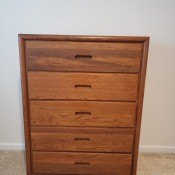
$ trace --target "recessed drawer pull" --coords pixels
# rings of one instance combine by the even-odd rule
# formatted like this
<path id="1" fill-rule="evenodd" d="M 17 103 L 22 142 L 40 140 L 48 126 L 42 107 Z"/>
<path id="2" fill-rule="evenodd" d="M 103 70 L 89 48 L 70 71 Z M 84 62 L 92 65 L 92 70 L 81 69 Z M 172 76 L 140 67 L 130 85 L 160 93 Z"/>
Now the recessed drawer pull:
<path id="1" fill-rule="evenodd" d="M 91 85 L 83 85 L 79 84 L 78 86 L 78 84 L 73 87 L 78 88 L 84 88 L 91 89 Z"/>
<path id="2" fill-rule="evenodd" d="M 90 163 L 86 162 L 75 162 L 74 165 L 86 166 L 90 166 Z"/>
<path id="3" fill-rule="evenodd" d="M 74 141 L 88 141 L 89 143 L 90 139 L 91 138 L 74 138 Z"/>
<path id="4" fill-rule="evenodd" d="M 76 59 L 89 60 L 93 59 L 92 58 L 92 56 L 90 55 L 76 55 L 75 58 Z"/>
<path id="5" fill-rule="evenodd" d="M 75 112 L 75 115 L 91 115 L 91 112 Z"/>

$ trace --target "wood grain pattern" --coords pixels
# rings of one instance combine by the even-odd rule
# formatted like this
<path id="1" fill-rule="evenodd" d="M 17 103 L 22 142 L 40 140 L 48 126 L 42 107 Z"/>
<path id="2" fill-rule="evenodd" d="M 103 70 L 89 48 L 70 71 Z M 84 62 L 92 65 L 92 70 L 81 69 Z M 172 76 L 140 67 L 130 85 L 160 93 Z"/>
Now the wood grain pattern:
<path id="1" fill-rule="evenodd" d="M 133 142 L 134 130 L 133 128 L 101 128 L 69 127 L 32 127 L 31 131 L 32 145 L 32 149 L 34 150 L 38 150 L 61 151 L 75 151 L 80 152 L 78 151 L 91 152 L 124 152 L 131 153 L 132 151 Z"/>
<path id="2" fill-rule="evenodd" d="M 112 102 L 78 101 L 36 101 L 30 100 L 30 111 L 31 125 L 34 126 L 87 126 L 110 127 L 135 127 L 135 118 L 136 102 Z"/>
<path id="3" fill-rule="evenodd" d="M 131 101 L 135 101 L 137 96 L 138 78 L 138 74 L 109 74 L 85 73 L 71 73 L 49 72 L 28 72 L 29 96 L 30 99 L 65 99 L 88 100 L 112 100 Z M 75 85 L 79 85 L 78 89 Z M 83 87 L 87 85 L 89 87 Z"/>
<path id="4" fill-rule="evenodd" d="M 147 36 L 104 36 L 86 35 L 51 35 L 41 34 L 43 35 L 37 34 L 19 34 L 19 36 L 25 40 L 32 40 L 39 41 L 37 40 L 44 41 L 70 41 L 87 42 L 117 42 L 134 43 L 143 43 L 149 39 L 149 37 Z"/>
<path id="5" fill-rule="evenodd" d="M 25 51 L 25 42 L 20 36 L 19 39 L 19 46 L 20 60 L 21 78 L 22 95 L 23 107 L 23 114 L 24 124 L 25 142 L 25 150 L 26 158 L 27 174 L 30 175 L 31 175 L 31 158 L 30 141 L 30 124 L 29 115 L 28 110 L 29 112 L 28 99 L 28 90 L 27 83 L 26 68 Z"/>
<path id="6" fill-rule="evenodd" d="M 73 55 L 69 57 L 65 55 L 66 56 L 48 57 L 43 57 L 37 56 L 27 57 L 27 69 L 30 71 L 39 71 L 37 70 L 44 71 L 57 71 L 78 72 L 121 72 L 138 73 L 140 64 L 140 58 L 130 58 L 114 57 L 108 56 L 110 57 L 94 56 L 92 60 L 80 59 L 75 59 Z M 67 52 L 65 51 L 65 53 L 69 53 Z"/>
<path id="7" fill-rule="evenodd" d="M 149 37 L 98 36 L 36 35 L 25 35 L 21 34 L 19 38 L 23 100 L 23 109 L 25 132 L 26 153 L 27 167 L 27 175 L 52 174 L 83 175 L 136 175 L 139 140 L 144 89 L 148 51 Z M 64 118 L 67 114 L 74 117 L 70 119 Z M 32 147 L 38 151 L 32 152 Z M 62 149 L 58 140 L 61 140 Z M 78 135 L 84 137 L 73 137 Z M 64 153 L 64 149 L 69 150 Z M 80 147 L 83 152 L 80 152 Z M 71 150 L 77 150 L 76 152 Z"/>
<path id="8" fill-rule="evenodd" d="M 127 72 L 138 73 L 140 65 L 141 51 L 141 43 L 109 43 L 77 42 L 69 42 L 63 41 L 59 42 L 47 41 L 31 41 L 26 42 L 26 54 L 27 68 L 28 70 L 57 71 L 64 71 L 87 72 Z"/>
<path id="9" fill-rule="evenodd" d="M 33 152 L 33 173 L 46 173 L 51 174 L 82 175 L 130 175 L 131 169 L 131 161 L 132 155 L 128 154 L 121 154 L 89 153 L 71 153 L 63 152 L 65 153 L 51 152 Z"/>
<path id="10" fill-rule="evenodd" d="M 150 40 L 148 40 L 144 42 L 143 47 L 143 58 L 141 70 L 140 75 L 139 84 L 138 97 L 137 104 L 138 102 L 137 117 L 136 126 L 135 137 L 133 153 L 134 153 L 133 160 L 133 165 L 132 174 L 135 175 L 137 171 L 137 166 L 138 154 L 139 146 L 140 130 L 141 126 L 142 112 L 143 105 L 144 91 L 146 75 L 147 61 L 148 57 L 149 41 Z"/>

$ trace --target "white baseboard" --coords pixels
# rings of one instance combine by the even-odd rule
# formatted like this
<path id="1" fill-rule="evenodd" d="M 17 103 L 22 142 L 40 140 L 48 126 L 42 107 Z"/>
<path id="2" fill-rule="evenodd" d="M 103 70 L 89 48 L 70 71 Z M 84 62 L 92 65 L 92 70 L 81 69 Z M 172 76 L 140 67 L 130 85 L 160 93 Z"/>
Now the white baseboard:
<path id="1" fill-rule="evenodd" d="M 0 143 L 0 150 L 24 150 L 25 149 L 25 145 L 22 143 Z"/>
<path id="2" fill-rule="evenodd" d="M 140 145 L 139 148 L 139 152 L 151 152 L 160 153 L 158 152 L 163 153 L 175 153 L 175 146 L 171 146 L 157 145 Z M 22 143 L 0 143 L 0 150 L 23 150 L 25 149 L 25 145 Z"/>
<path id="3" fill-rule="evenodd" d="M 161 145 L 140 145 L 139 148 L 139 152 L 148 152 L 163 153 L 175 153 L 175 146 L 171 146 Z"/>

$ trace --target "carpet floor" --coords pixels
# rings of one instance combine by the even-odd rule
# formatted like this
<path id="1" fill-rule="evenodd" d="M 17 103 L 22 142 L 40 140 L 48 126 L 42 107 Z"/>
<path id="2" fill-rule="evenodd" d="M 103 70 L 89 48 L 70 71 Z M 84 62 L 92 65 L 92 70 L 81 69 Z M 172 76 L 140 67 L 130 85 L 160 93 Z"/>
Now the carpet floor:
<path id="1" fill-rule="evenodd" d="M 138 168 L 137 175 L 175 175 L 175 154 L 168 154 L 148 153 L 140 153 L 139 155 Z M 0 150 L 0 175 L 26 175 L 24 152 L 22 151 L 4 151 Z"/>

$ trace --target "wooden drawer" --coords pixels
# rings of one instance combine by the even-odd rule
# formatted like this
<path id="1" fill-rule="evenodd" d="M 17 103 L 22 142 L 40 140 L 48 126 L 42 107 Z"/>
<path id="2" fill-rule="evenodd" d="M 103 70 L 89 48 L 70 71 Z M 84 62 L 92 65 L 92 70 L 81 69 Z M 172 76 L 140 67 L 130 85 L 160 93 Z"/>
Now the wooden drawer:
<path id="1" fill-rule="evenodd" d="M 87 126 L 110 127 L 134 127 L 135 123 L 136 102 L 114 102 L 80 101 L 40 101 L 36 101 L 30 100 L 30 117 L 32 126 Z"/>
<path id="2" fill-rule="evenodd" d="M 128 154 L 116 154 L 94 153 L 70 153 L 64 152 L 60 153 L 56 152 L 33 152 L 33 173 L 55 174 L 60 175 L 92 175 L 130 175 L 131 171 L 131 163 L 132 155 Z"/>
<path id="3" fill-rule="evenodd" d="M 138 74 L 120 74 L 88 73 L 76 73 L 44 72 L 28 72 L 29 97 L 31 99 L 70 99 L 77 100 L 75 99 L 82 100 L 110 100 L 131 101 L 136 101 L 138 84 Z"/>
<path id="4" fill-rule="evenodd" d="M 98 152 L 125 152 L 129 153 L 132 152 L 133 145 L 134 129 L 132 128 L 93 128 L 73 127 L 32 127 L 31 129 L 32 149 L 34 150 L 67 151 L 75 151 Z"/>
<path id="5" fill-rule="evenodd" d="M 138 73 L 139 71 L 140 64 L 142 52 L 142 43 L 115 43 L 93 42 L 77 42 L 55 41 L 56 42 L 50 41 L 26 41 L 26 54 L 27 68 L 28 70 L 61 71 L 89 72 L 127 72 Z"/>

